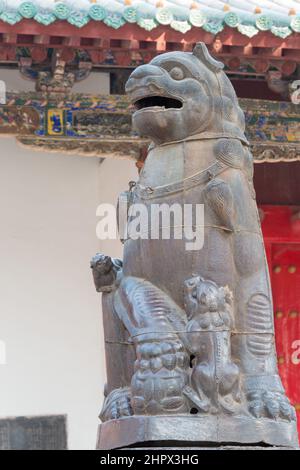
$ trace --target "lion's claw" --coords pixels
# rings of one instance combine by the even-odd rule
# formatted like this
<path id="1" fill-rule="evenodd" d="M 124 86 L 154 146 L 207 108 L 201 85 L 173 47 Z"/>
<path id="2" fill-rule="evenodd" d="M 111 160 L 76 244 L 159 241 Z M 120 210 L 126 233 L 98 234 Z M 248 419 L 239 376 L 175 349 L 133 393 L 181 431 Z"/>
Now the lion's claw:
<path id="1" fill-rule="evenodd" d="M 100 414 L 100 419 L 104 422 L 113 419 L 118 419 L 127 416 L 131 416 L 133 413 L 131 405 L 131 395 L 130 390 L 127 386 L 123 388 L 115 389 L 109 394 L 105 400 L 102 410 Z"/>
<path id="2" fill-rule="evenodd" d="M 290 403 L 288 399 L 284 394 L 279 392 L 261 391 L 256 391 L 254 392 L 249 392 L 247 396 L 249 403 L 248 408 L 251 414 L 257 418 L 263 417 L 267 417 L 273 419 L 277 419 L 281 418 L 290 421 L 296 420 L 296 415 L 295 411 L 293 407 Z"/>

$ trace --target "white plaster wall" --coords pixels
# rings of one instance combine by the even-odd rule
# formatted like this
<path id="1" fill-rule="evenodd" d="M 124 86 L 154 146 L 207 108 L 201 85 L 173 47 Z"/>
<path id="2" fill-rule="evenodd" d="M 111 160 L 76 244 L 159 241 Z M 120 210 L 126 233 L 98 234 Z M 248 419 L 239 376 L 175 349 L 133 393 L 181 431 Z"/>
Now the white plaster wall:
<path id="1" fill-rule="evenodd" d="M 75 93 L 87 93 L 94 94 L 105 93 L 109 94 L 110 84 L 110 75 L 109 73 L 93 71 L 85 80 L 75 83 L 72 91 Z"/>
<path id="2" fill-rule="evenodd" d="M 101 202 L 115 203 L 118 193 L 127 187 L 128 181 L 137 178 L 135 164 L 127 160 L 106 160 L 100 165 L 97 158 L 38 152 L 20 147 L 13 138 L 0 138 L 0 369 L 0 417 L 32 415 L 68 414 L 69 449 L 94 449 L 105 374 L 100 297 L 95 291 L 89 266 L 90 259 L 98 250 L 116 256 L 121 256 L 122 248 L 119 241 L 99 241 L 96 236 L 96 207 Z"/>
<path id="3" fill-rule="evenodd" d="M 125 160 L 105 160 L 100 167 L 98 159 L 33 152 L 19 147 L 14 139 L 2 138 L 0 142 L 0 211 L 1 221 L 0 244 L 0 340 L 6 346 L 6 364 L 0 363 L 0 417 L 9 416 L 51 414 L 67 414 L 69 426 L 69 448 L 94 448 L 105 374 L 100 297 L 94 290 L 89 264 L 90 258 L 98 251 L 104 251 L 114 256 L 122 256 L 122 248 L 119 241 L 106 241 L 102 243 L 96 238 L 96 206 L 102 202 L 114 202 L 118 194 L 136 174 L 134 164 Z"/>
<path id="4" fill-rule="evenodd" d="M 18 70 L 16 69 L 8 69 L 0 67 L 0 79 L 4 81 L 6 86 L 6 91 L 34 91 L 35 89 L 35 85 L 34 81 L 28 80 L 22 77 Z"/>
<path id="5" fill-rule="evenodd" d="M 109 73 L 92 71 L 86 80 L 75 83 L 72 92 L 77 93 L 91 93 L 95 94 L 104 93 L 109 93 L 110 82 L 110 78 Z M 0 80 L 3 80 L 5 82 L 7 91 L 35 91 L 35 82 L 28 79 L 22 77 L 18 70 L 14 69 L 10 69 L 0 68 Z"/>

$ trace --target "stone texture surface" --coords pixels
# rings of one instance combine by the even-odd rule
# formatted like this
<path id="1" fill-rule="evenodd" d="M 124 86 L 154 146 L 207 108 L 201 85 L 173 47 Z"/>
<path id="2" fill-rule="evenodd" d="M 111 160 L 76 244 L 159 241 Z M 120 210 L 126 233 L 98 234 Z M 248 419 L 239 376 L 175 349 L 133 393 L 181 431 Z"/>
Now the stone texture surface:
<path id="1" fill-rule="evenodd" d="M 102 293 L 108 376 L 105 401 L 100 415 L 102 422 L 97 447 L 106 449 L 150 441 L 157 442 L 197 443 L 202 442 L 256 444 L 262 442 L 269 445 L 296 447 L 298 443 L 295 411 L 287 399 L 278 374 L 275 353 L 272 296 L 263 241 L 253 185 L 253 160 L 245 134 L 245 121 L 232 85 L 223 71 L 223 65 L 210 56 L 205 45 L 199 42 L 192 53 L 174 52 L 159 55 L 148 64 L 140 66 L 131 74 L 126 86 L 127 93 L 136 110 L 132 117 L 135 131 L 151 140 L 149 152 L 139 179 L 121 199 L 132 210 L 132 204 L 142 204 L 149 223 L 142 226 L 143 237 L 136 237 L 134 216 L 129 212 L 127 231 L 124 237 L 124 262 L 97 254 L 91 264 L 97 291 Z M 204 218 L 199 220 L 194 213 L 190 219 L 165 218 L 157 228 L 157 237 L 152 237 L 153 208 L 163 203 L 168 206 L 175 204 L 184 212 L 187 205 L 203 204 Z M 192 244 L 187 231 L 196 227 Z M 176 228 L 184 229 L 179 237 Z M 196 237 L 201 234 L 201 243 Z"/>

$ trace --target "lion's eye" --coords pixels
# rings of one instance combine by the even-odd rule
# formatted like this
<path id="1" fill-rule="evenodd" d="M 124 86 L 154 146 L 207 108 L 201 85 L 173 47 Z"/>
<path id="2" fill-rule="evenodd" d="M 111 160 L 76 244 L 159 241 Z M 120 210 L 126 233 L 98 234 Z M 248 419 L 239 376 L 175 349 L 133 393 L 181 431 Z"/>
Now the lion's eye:
<path id="1" fill-rule="evenodd" d="M 172 68 L 170 72 L 169 72 L 171 77 L 176 80 L 181 80 L 185 77 L 184 73 L 182 69 L 178 67 L 173 67 L 175 68 Z"/>

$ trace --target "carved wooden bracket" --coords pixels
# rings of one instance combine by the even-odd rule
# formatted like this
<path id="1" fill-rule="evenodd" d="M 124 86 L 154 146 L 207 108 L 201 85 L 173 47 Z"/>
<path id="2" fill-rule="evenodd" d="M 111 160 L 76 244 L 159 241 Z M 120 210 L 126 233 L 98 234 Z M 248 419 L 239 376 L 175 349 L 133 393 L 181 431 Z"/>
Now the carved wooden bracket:
<path id="1" fill-rule="evenodd" d="M 68 49 L 53 49 L 49 58 L 49 50 L 42 47 L 32 49 L 29 57 L 25 55 L 27 51 L 20 51 L 18 57 L 18 63 L 20 72 L 25 78 L 36 81 L 36 90 L 45 94 L 49 94 L 52 96 L 64 95 L 70 92 L 75 82 L 80 81 L 88 77 L 92 69 L 92 63 L 88 55 L 83 51 L 79 51 Z"/>

